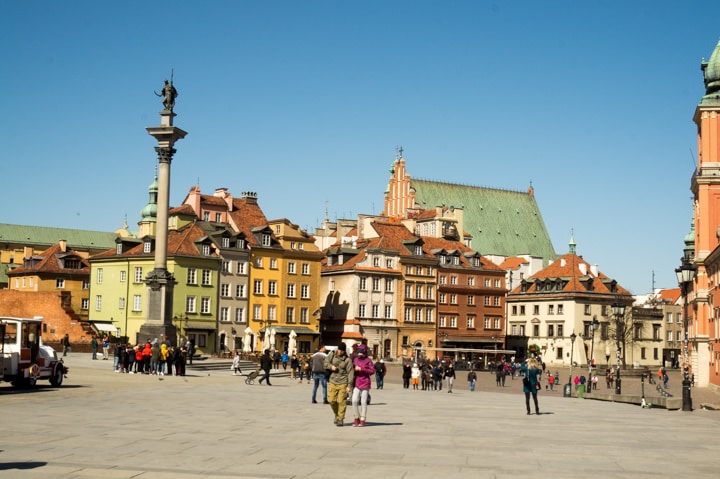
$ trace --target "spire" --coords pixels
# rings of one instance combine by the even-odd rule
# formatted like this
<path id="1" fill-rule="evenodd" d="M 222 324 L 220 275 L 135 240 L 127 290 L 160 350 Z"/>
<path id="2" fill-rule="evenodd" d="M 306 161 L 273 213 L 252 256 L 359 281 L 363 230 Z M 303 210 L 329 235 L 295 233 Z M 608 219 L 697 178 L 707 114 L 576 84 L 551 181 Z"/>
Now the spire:
<path id="1" fill-rule="evenodd" d="M 569 243 L 569 253 L 574 254 L 576 254 L 576 243 L 574 239 L 574 231 L 575 230 L 571 229 L 571 237 Z"/>

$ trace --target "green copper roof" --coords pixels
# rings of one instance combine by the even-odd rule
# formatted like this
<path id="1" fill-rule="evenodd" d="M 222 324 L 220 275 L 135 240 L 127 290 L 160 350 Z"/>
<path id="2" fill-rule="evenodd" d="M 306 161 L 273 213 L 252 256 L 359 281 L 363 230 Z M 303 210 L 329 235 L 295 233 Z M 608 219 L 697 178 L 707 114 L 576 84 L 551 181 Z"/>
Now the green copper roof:
<path id="1" fill-rule="evenodd" d="M 483 255 L 494 254 L 508 256 L 526 254 L 541 257 L 546 261 L 555 259 L 556 255 L 534 196 L 530 193 L 432 181 L 412 179 L 411 184 L 416 192 L 416 204 L 423 208 L 432 208 L 438 206 L 459 207 L 464 209 L 464 230 L 472 236 L 472 247 Z"/>
<path id="2" fill-rule="evenodd" d="M 62 240 L 66 240 L 69 247 L 80 250 L 101 251 L 115 247 L 116 234 L 112 232 L 105 232 L 60 228 L 6 224 L 0 224 L 0 244 L 18 244 L 39 247 L 48 247 Z"/>
<path id="3" fill-rule="evenodd" d="M 710 102 L 715 103 L 720 99 L 720 43 L 719 41 L 708 61 L 700 64 L 704 75 L 704 83 L 706 88 L 706 92 L 701 103 L 706 103 Z"/>

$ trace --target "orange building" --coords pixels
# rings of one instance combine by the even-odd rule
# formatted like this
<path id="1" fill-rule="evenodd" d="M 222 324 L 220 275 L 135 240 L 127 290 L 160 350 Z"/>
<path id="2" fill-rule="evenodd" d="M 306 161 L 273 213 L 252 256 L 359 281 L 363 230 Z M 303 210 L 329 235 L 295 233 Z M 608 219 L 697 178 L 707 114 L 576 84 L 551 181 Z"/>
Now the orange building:
<path id="1" fill-rule="evenodd" d="M 718 230 L 720 223 L 720 41 L 715 48 L 708 62 L 701 63 L 706 91 L 695 111 L 693 119 L 697 126 L 698 136 L 698 166 L 691 180 L 691 187 L 694 197 L 694 261 L 697 271 L 688 299 L 692 307 L 688 309 L 690 352 L 690 369 L 698 386 L 708 386 L 720 388 L 720 329 L 718 321 L 720 316 L 720 252 Z"/>

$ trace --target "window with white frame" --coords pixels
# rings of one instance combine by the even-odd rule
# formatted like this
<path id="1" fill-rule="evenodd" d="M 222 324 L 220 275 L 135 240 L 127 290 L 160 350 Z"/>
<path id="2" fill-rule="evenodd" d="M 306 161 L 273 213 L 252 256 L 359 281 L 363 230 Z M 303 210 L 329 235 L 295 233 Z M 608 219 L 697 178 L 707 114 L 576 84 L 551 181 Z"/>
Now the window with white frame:
<path id="1" fill-rule="evenodd" d="M 294 262 L 289 262 L 288 265 L 288 273 L 291 274 L 296 274 L 296 263 Z"/>
<path id="2" fill-rule="evenodd" d="M 277 269 L 277 259 L 275 258 L 271 258 L 270 261 L 270 269 Z"/>
<path id="3" fill-rule="evenodd" d="M 426 308 L 425 313 L 425 319 L 426 323 L 432 323 L 433 321 L 433 309 L 431 308 Z"/>
<path id="4" fill-rule="evenodd" d="M 277 320 L 276 313 L 276 306 L 274 305 L 268 305 L 268 318 L 267 316 L 268 321 L 275 321 Z"/>
<path id="5" fill-rule="evenodd" d="M 307 307 L 303 307 L 301 308 L 300 309 L 300 323 L 303 324 L 309 324 L 309 316 L 308 312 L 309 312 Z"/>
<path id="6" fill-rule="evenodd" d="M 456 316 L 452 316 L 449 318 L 450 322 L 450 327 L 453 328 L 457 328 L 457 318 Z"/>
<path id="7" fill-rule="evenodd" d="M 372 279 L 373 291 L 380 291 L 380 278 L 375 277 Z"/>
<path id="8" fill-rule="evenodd" d="M 373 304 L 371 308 L 372 314 L 372 318 L 379 318 L 379 305 L 377 304 Z"/>
<path id="9" fill-rule="evenodd" d="M 474 295 L 472 294 L 468 294 L 467 297 L 467 304 L 470 305 L 474 305 Z"/>
<path id="10" fill-rule="evenodd" d="M 494 287 L 496 288 L 500 288 L 500 283 L 501 283 L 500 279 L 495 279 L 494 282 Z"/>
<path id="11" fill-rule="evenodd" d="M 247 262 L 243 261 L 238 261 L 237 266 L 237 272 L 236 274 L 242 275 L 246 274 L 247 270 Z"/>
<path id="12" fill-rule="evenodd" d="M 101 295 L 97 295 L 96 297 L 95 306 L 96 311 L 101 311 L 102 305 L 102 297 Z"/>
<path id="13" fill-rule="evenodd" d="M 467 279 L 467 283 L 469 286 L 473 286 L 475 281 L 475 278 L 471 276 L 470 275 Z"/>
<path id="14" fill-rule="evenodd" d="M 500 329 L 500 318 L 494 318 L 493 323 L 494 329 Z"/>
<path id="15" fill-rule="evenodd" d="M 221 263 L 221 269 L 222 273 L 230 273 L 231 269 L 231 262 L 227 260 L 223 260 Z"/>
<path id="16" fill-rule="evenodd" d="M 405 297 L 407 298 L 411 298 L 412 292 L 412 285 L 408 283 L 406 283 L 405 288 Z"/>
<path id="17" fill-rule="evenodd" d="M 230 238 L 228 237 L 223 237 L 221 240 L 221 244 L 222 248 L 229 248 L 230 244 Z"/>
<path id="18" fill-rule="evenodd" d="M 310 273 L 310 267 L 309 263 L 303 263 L 301 267 L 302 275 L 309 275 Z"/>
<path id="19" fill-rule="evenodd" d="M 386 268 L 391 269 L 393 268 L 393 260 L 391 259 L 386 259 Z"/>
<path id="20" fill-rule="evenodd" d="M 230 315 L 229 307 L 221 307 L 220 310 L 220 321 L 223 322 L 229 322 L 230 318 L 229 313 Z"/>
<path id="21" fill-rule="evenodd" d="M 202 269 L 202 285 L 207 286 L 211 285 L 211 270 L 204 269 L 203 271 Z"/>
<path id="22" fill-rule="evenodd" d="M 441 275 L 439 278 L 439 284 L 441 285 L 445 285 L 446 283 L 446 277 L 445 275 Z"/>
<path id="23" fill-rule="evenodd" d="M 363 276 L 362 275 L 359 279 L 359 290 L 363 291 L 367 290 L 367 277 Z"/>
<path id="24" fill-rule="evenodd" d="M 295 308 L 291 306 L 287 306 L 289 307 L 286 307 L 286 314 L 285 321 L 288 323 L 293 323 L 295 322 L 295 318 L 294 311 L 295 313 Z"/>
<path id="25" fill-rule="evenodd" d="M 386 278 L 385 281 L 385 291 L 388 292 L 392 292 L 393 290 L 393 279 L 389 278 Z"/>
<path id="26" fill-rule="evenodd" d="M 392 317 L 392 306 L 390 305 L 385 305 L 384 308 L 384 318 L 387 319 L 391 319 Z"/>
<path id="27" fill-rule="evenodd" d="M 254 291 L 253 289 L 254 294 L 259 295 L 263 294 L 262 291 L 263 291 L 262 284 L 262 280 L 254 280 Z"/>
<path id="28" fill-rule="evenodd" d="M 421 307 L 416 307 L 415 310 L 415 322 L 422 322 L 423 316 L 423 308 Z"/>
<path id="29" fill-rule="evenodd" d="M 673 333 L 672 331 L 668 331 L 667 334 L 667 341 L 672 342 L 673 342 Z"/>
<path id="30" fill-rule="evenodd" d="M 202 254 L 206 256 L 209 256 L 211 253 L 211 249 L 209 244 L 203 244 L 202 247 Z"/>
<path id="31" fill-rule="evenodd" d="M 415 299 L 422 299 L 423 285 L 419 284 L 417 284 L 415 290 Z"/>
<path id="32" fill-rule="evenodd" d="M 220 291 L 221 297 L 230 297 L 230 284 L 221 284 L 221 293 Z"/>
<path id="33" fill-rule="evenodd" d="M 304 299 L 309 299 L 310 297 L 310 286 L 307 284 L 303 284 L 301 287 L 301 298 Z"/>
<path id="34" fill-rule="evenodd" d="M 426 297 L 428 300 L 432 300 L 433 299 L 434 291 L 434 286 L 432 285 L 427 285 L 427 293 Z"/>
<path id="35" fill-rule="evenodd" d="M 65 286 L 65 279 L 63 278 L 56 278 L 56 288 L 59 289 L 63 289 Z"/>
<path id="36" fill-rule="evenodd" d="M 134 284 L 138 284 L 143 282 L 143 271 L 142 267 L 135 267 L 134 270 Z"/>
<path id="37" fill-rule="evenodd" d="M 122 245 L 121 243 L 117 243 L 116 246 L 116 254 L 122 254 Z"/>
<path id="38" fill-rule="evenodd" d="M 287 297 L 290 298 L 294 298 L 296 297 L 295 284 L 293 283 L 288 283 L 287 286 Z"/>
<path id="39" fill-rule="evenodd" d="M 82 282 L 82 287 L 81 285 L 82 290 L 89 290 L 90 286 L 90 281 L 87 279 L 83 279 Z"/>
<path id="40" fill-rule="evenodd" d="M 236 285 L 236 295 L 234 295 L 238 298 L 244 298 L 246 295 L 245 285 L 243 284 L 238 284 L 240 285 Z"/>
<path id="41" fill-rule="evenodd" d="M 410 307 L 406 306 L 404 310 L 404 321 L 407 322 L 411 321 L 412 317 L 412 311 Z"/>
<path id="42" fill-rule="evenodd" d="M 152 245 L 150 241 L 145 241 L 143 245 L 143 253 L 149 253 L 152 251 L 151 247 Z"/>
<path id="43" fill-rule="evenodd" d="M 260 305 L 253 305 L 253 320 L 261 320 L 262 318 L 262 306 Z"/>
<path id="44" fill-rule="evenodd" d="M 211 310 L 211 298 L 209 297 L 202 297 L 201 302 L 201 314 L 210 314 Z"/>
<path id="45" fill-rule="evenodd" d="M 380 265 L 380 258 L 376 256 L 376 257 L 373 258 L 373 267 L 379 267 Z"/>
<path id="46" fill-rule="evenodd" d="M 489 330 L 491 325 L 490 318 L 486 317 L 484 319 L 484 329 Z"/>
<path id="47" fill-rule="evenodd" d="M 262 268 L 263 262 L 263 258 L 261 257 L 256 257 L 254 262 L 255 268 Z"/>
<path id="48" fill-rule="evenodd" d="M 457 276 L 453 275 L 450 278 L 450 284 L 453 285 L 457 285 Z"/>
<path id="49" fill-rule="evenodd" d="M 194 296 L 187 296 L 186 299 L 186 312 L 189 313 L 195 313 L 196 311 L 196 297 Z"/>
<path id="50" fill-rule="evenodd" d="M 440 293 L 439 296 L 439 303 L 442 304 L 446 304 L 446 293 Z"/>
<path id="51" fill-rule="evenodd" d="M 120 282 L 126 282 L 127 278 L 127 273 L 125 270 L 121 270 L 120 273 Z"/>
<path id="52" fill-rule="evenodd" d="M 187 284 L 193 285 L 197 284 L 196 268 L 188 268 L 187 273 Z M 137 279 L 137 269 L 139 268 L 136 268 L 136 277 Z M 136 279 L 135 283 L 140 282 Z"/>
<path id="53" fill-rule="evenodd" d="M 474 329 L 475 325 L 474 326 L 475 318 L 472 316 L 468 316 L 467 319 L 467 329 Z"/>
<path id="54" fill-rule="evenodd" d="M 262 246 L 271 246 L 271 236 L 269 233 L 266 233 L 262 234 Z"/>
<path id="55" fill-rule="evenodd" d="M 457 295 L 455 293 L 451 293 L 453 294 L 450 294 L 450 304 L 457 304 Z"/>
<path id="56" fill-rule="evenodd" d="M 673 322 L 673 314 L 672 312 L 668 312 L 667 315 L 667 323 L 670 324 Z"/>
<path id="57" fill-rule="evenodd" d="M 359 304 L 358 307 L 358 317 L 363 318 L 367 317 L 366 316 L 366 305 L 364 304 Z"/>
<path id="58" fill-rule="evenodd" d="M 96 278 L 97 282 L 97 284 L 102 284 L 103 280 L 103 268 L 97 268 Z"/>
<path id="59" fill-rule="evenodd" d="M 242 307 L 236 307 L 235 312 L 235 322 L 240 323 L 244 323 L 245 321 L 245 309 Z"/>
<path id="60" fill-rule="evenodd" d="M 81 309 L 84 310 L 89 310 L 89 298 L 82 298 L 81 301 Z"/>
<path id="61" fill-rule="evenodd" d="M 557 313 L 558 315 L 562 315 L 563 313 L 564 307 L 563 309 L 563 304 L 558 304 L 557 307 Z"/>
<path id="62" fill-rule="evenodd" d="M 447 321 L 446 316 L 442 315 L 439 318 L 439 327 L 447 327 Z"/>
<path id="63" fill-rule="evenodd" d="M 268 294 L 272 296 L 278 295 L 277 294 L 277 281 L 271 279 L 268 283 Z"/>

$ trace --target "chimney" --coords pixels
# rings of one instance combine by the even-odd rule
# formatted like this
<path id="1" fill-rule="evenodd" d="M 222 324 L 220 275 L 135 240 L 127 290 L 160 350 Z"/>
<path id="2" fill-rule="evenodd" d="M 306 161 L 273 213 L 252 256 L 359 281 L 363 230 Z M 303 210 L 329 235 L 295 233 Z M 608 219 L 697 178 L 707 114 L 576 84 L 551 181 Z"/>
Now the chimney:
<path id="1" fill-rule="evenodd" d="M 28 259 L 32 257 L 33 253 L 33 248 L 28 246 L 24 246 L 24 250 L 23 257 L 24 259 Z"/>
<path id="2" fill-rule="evenodd" d="M 598 275 L 598 265 L 596 264 L 592 265 L 591 266 L 591 272 L 593 276 L 597 277 Z"/>
<path id="3" fill-rule="evenodd" d="M 58 245 L 59 243 L 60 251 L 63 253 L 67 252 L 67 241 L 63 239 L 64 240 L 59 240 Z"/>
<path id="4" fill-rule="evenodd" d="M 580 271 L 582 274 L 583 275 L 587 275 L 587 265 L 584 263 L 580 263 L 578 266 Z"/>

